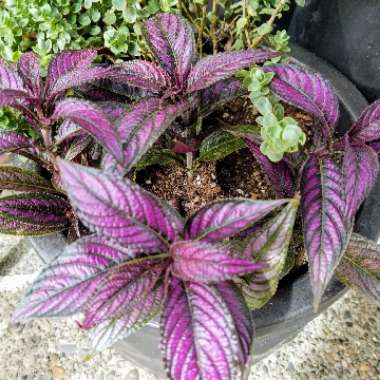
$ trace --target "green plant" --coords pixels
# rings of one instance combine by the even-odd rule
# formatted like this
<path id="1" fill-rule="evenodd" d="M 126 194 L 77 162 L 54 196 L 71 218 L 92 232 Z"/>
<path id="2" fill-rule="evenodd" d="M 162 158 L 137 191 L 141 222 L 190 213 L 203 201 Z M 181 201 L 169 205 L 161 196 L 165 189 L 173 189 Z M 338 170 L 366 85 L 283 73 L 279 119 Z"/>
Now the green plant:
<path id="1" fill-rule="evenodd" d="M 260 146 L 261 152 L 267 156 L 272 162 L 278 162 L 283 158 L 284 154 L 298 151 L 300 145 L 304 145 L 307 137 L 295 119 L 284 114 L 284 108 L 280 102 L 278 97 L 271 92 L 269 86 L 274 76 L 273 72 L 266 72 L 262 69 L 258 67 L 254 67 L 247 71 L 243 72 L 244 79 L 243 83 L 248 90 L 250 99 L 253 104 L 261 116 L 257 117 L 256 121 L 261 127 L 261 132 L 262 142 Z"/>
<path id="2" fill-rule="evenodd" d="M 227 50 L 257 47 L 264 43 L 277 50 L 286 52 L 288 49 L 288 38 L 285 31 L 274 31 L 275 22 L 282 17 L 283 12 L 287 11 L 293 0 L 243 0 L 239 1 L 227 0 L 213 1 L 202 0 L 198 0 L 193 2 L 179 1 L 180 10 L 193 24 L 198 31 L 198 35 L 202 35 L 204 39 L 198 38 L 198 47 L 201 48 L 206 45 L 211 41 L 212 48 L 214 53 L 222 48 Z"/>
<path id="3" fill-rule="evenodd" d="M 49 62 L 51 55 L 65 49 L 75 49 L 88 47 L 103 46 L 109 47 L 115 56 L 139 56 L 145 49 L 141 34 L 141 25 L 145 19 L 159 11 L 175 10 L 175 0 L 136 0 L 132 1 L 124 0 L 55 0 L 51 1 L 41 0 L 32 0 L 27 2 L 22 0 L 5 0 L 0 7 L 0 55 L 7 60 L 16 61 L 25 50 L 33 49 L 45 65 Z"/>

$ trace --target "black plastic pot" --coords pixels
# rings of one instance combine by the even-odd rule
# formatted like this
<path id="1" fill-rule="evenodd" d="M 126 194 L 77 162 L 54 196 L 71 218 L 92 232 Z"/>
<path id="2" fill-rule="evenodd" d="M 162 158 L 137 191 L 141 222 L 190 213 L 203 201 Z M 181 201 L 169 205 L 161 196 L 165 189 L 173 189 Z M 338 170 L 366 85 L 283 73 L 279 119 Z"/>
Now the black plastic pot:
<path id="1" fill-rule="evenodd" d="M 305 8 L 298 7 L 295 11 L 290 25 L 289 32 L 294 42 L 312 51 L 332 64 L 356 84 L 369 101 L 380 97 L 380 2 L 376 0 L 306 0 Z"/>
<path id="2" fill-rule="evenodd" d="M 276 295 L 264 308 L 253 313 L 255 327 L 254 362 L 259 360 L 281 344 L 290 340 L 310 321 L 317 316 L 312 310 L 312 295 L 307 272 L 291 280 L 287 280 L 282 282 Z M 340 128 L 347 129 L 351 122 L 356 119 L 366 105 L 366 101 L 354 85 L 333 68 L 311 53 L 297 46 L 293 46 L 293 54 L 296 59 L 318 71 L 334 85 L 341 103 L 342 114 Z M 124 340 L 115 344 L 115 348 L 129 360 L 140 366 L 146 367 L 156 373 L 162 374 L 162 367 L 159 349 L 159 330 L 157 321 L 153 321 L 148 326 Z M 358 231 L 371 238 L 377 239 L 380 231 L 380 227 L 377 220 L 376 210 L 380 210 L 380 203 L 376 196 L 380 189 L 380 181 L 366 201 L 358 222 Z M 44 237 L 42 238 L 32 238 L 31 242 L 44 261 L 48 261 L 61 252 L 66 243 L 62 235 Z M 324 310 L 342 295 L 346 289 L 337 280 L 333 279 L 328 287 L 321 303 L 320 312 Z"/>

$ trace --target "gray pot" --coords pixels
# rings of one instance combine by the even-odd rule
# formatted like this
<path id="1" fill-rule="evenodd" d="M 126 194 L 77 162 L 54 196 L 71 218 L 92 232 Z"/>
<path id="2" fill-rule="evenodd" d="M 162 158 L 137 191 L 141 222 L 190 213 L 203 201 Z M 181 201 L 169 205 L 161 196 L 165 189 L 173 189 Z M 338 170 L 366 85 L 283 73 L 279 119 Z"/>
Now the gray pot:
<path id="1" fill-rule="evenodd" d="M 307 273 L 303 273 L 290 280 L 286 280 L 281 282 L 278 292 L 268 304 L 260 310 L 253 312 L 253 317 L 255 324 L 254 356 L 252 361 L 256 362 L 280 345 L 292 339 L 310 321 L 318 315 L 313 312 L 311 287 Z M 343 130 L 348 128 L 352 121 L 357 119 L 362 110 L 366 107 L 367 103 L 355 86 L 333 68 L 313 54 L 297 46 L 292 46 L 292 53 L 295 58 L 320 73 L 332 83 L 335 88 L 340 101 L 342 114 L 339 128 Z M 115 349 L 124 356 L 128 361 L 151 370 L 157 374 L 163 374 L 159 345 L 160 337 L 158 321 L 153 321 L 143 329 L 124 340 L 122 340 L 115 344 Z M 380 192 L 380 181 L 366 201 L 357 224 L 357 231 L 370 238 L 378 240 L 380 229 L 375 215 L 379 215 L 380 203 L 375 195 Z M 48 262 L 62 251 L 66 243 L 62 235 L 56 235 L 47 237 L 31 238 L 31 242 L 44 261 Z M 333 279 L 327 289 L 322 300 L 319 313 L 323 311 L 345 293 L 345 288 L 337 280 Z"/>

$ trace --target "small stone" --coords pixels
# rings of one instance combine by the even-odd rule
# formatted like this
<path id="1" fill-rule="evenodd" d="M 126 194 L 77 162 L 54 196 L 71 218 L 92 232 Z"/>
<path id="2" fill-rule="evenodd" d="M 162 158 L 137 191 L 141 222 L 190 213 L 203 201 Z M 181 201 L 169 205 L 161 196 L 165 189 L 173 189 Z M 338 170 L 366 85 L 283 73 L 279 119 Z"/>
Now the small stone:
<path id="1" fill-rule="evenodd" d="M 365 362 L 364 362 L 360 364 L 359 369 L 362 372 L 369 372 L 371 368 L 369 364 Z"/>
<path id="2" fill-rule="evenodd" d="M 352 320 L 352 315 L 350 311 L 349 310 L 345 310 L 343 315 L 344 319 L 348 320 Z"/>
<path id="3" fill-rule="evenodd" d="M 294 362 L 289 362 L 286 368 L 286 369 L 290 374 L 294 374 L 296 371 L 295 367 L 293 363 Z"/>
<path id="4" fill-rule="evenodd" d="M 129 371 L 125 378 L 125 380 L 139 380 L 140 378 L 139 373 L 137 369 L 131 369 L 133 370 Z"/>
<path id="5" fill-rule="evenodd" d="M 51 370 L 52 374 L 52 380 L 61 380 L 63 379 L 65 375 L 65 371 L 64 368 L 57 366 L 53 366 Z"/>

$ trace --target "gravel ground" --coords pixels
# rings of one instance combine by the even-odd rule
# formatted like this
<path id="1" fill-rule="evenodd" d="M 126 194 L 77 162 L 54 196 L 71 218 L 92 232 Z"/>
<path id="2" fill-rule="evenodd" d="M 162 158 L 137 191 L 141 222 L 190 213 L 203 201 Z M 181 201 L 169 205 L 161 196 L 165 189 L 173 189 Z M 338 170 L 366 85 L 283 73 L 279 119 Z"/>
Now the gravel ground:
<path id="1" fill-rule="evenodd" d="M 111 349 L 105 351 L 89 358 L 89 343 L 86 333 L 77 329 L 74 319 L 63 321 L 57 320 L 51 321 L 41 320 L 31 322 L 27 325 L 9 326 L 12 312 L 40 267 L 39 259 L 25 241 L 20 239 L 0 238 L 0 380 L 152 380 L 158 378 L 141 369 L 136 368 Z M 249 380 L 315 380 L 348 380 L 352 379 L 375 380 L 380 379 L 380 308 L 371 304 L 354 291 L 350 291 L 344 297 L 311 323 L 291 342 L 282 347 L 252 368 Z"/>

